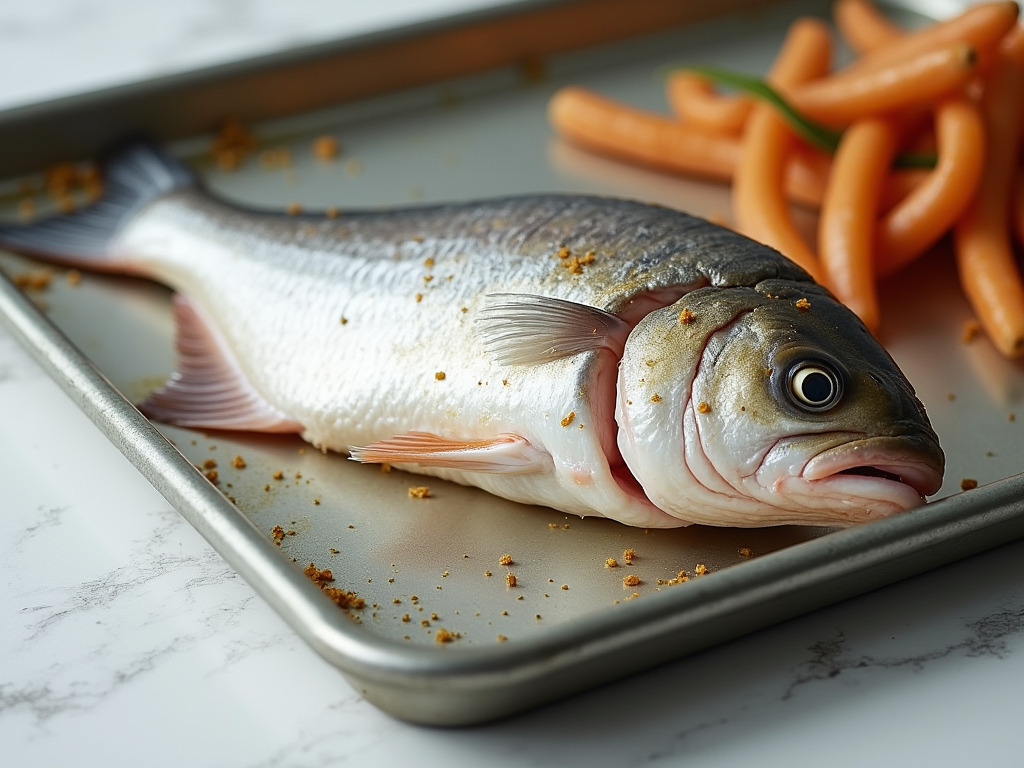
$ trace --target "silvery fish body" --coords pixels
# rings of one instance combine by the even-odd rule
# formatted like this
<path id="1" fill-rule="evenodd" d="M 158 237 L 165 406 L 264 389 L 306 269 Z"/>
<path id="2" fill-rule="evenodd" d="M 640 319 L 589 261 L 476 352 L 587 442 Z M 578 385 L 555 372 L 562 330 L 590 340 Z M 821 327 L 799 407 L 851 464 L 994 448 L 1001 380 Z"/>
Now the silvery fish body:
<path id="1" fill-rule="evenodd" d="M 293 216 L 240 209 L 207 196 L 175 161 L 149 145 L 136 145 L 109 163 L 106 196 L 90 210 L 29 226 L 0 228 L 0 242 L 23 252 L 157 279 L 177 290 L 179 370 L 140 407 L 154 419 L 197 427 L 299 432 L 316 447 L 480 487 L 507 498 L 646 527 L 856 523 L 916 506 L 941 483 L 942 452 L 909 383 L 856 317 L 779 253 L 698 218 L 656 206 L 593 197 L 535 196 L 395 211 Z"/>

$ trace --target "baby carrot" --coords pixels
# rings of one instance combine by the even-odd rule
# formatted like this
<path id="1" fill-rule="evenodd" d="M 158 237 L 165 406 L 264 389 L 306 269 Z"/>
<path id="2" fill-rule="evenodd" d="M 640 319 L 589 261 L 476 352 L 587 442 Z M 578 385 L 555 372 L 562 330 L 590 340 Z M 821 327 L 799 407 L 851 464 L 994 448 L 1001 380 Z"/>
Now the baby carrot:
<path id="1" fill-rule="evenodd" d="M 1014 27 L 1019 11 L 1017 2 L 990 2 L 978 4 L 956 17 L 892 39 L 852 64 L 848 70 L 865 70 L 882 68 L 917 57 L 930 51 L 946 48 L 962 43 L 981 53 L 994 49 L 1003 36 Z"/>
<path id="2" fill-rule="evenodd" d="M 891 22 L 870 0 L 838 0 L 833 7 L 834 19 L 840 34 L 850 47 L 860 55 L 876 49 L 902 36 L 902 30 Z"/>
<path id="3" fill-rule="evenodd" d="M 706 78 L 691 72 L 676 72 L 669 76 L 666 87 L 667 98 L 674 113 L 686 123 L 714 132 L 719 132 L 734 135 L 741 133 L 754 105 L 753 101 L 750 97 L 739 95 L 724 96 L 716 93 L 713 86 Z"/>
<path id="4" fill-rule="evenodd" d="M 790 94 L 790 103 L 795 109 L 811 119 L 833 125 L 843 125 L 864 117 L 889 113 L 935 100 L 961 88 L 974 74 L 977 58 L 974 48 L 962 43 L 955 44 L 896 61 L 885 67 L 869 69 L 849 68 L 796 89 Z"/>
<path id="5" fill-rule="evenodd" d="M 741 153 L 734 177 L 732 201 L 735 221 L 739 232 L 777 249 L 806 270 L 819 281 L 824 276 L 820 264 L 793 224 L 783 189 L 787 156 L 797 143 L 796 137 L 770 106 L 759 104 L 753 111 L 744 134 Z M 800 19 L 792 25 L 768 79 L 776 87 L 787 88 L 822 75 L 828 70 L 831 42 L 828 28 L 822 23 L 812 19 Z"/>
<path id="6" fill-rule="evenodd" d="M 934 244 L 945 232 L 949 230 L 971 202 L 981 176 L 985 152 L 985 128 L 979 108 L 972 100 L 965 97 L 954 97 L 941 102 L 936 110 L 936 131 L 938 143 L 938 160 L 935 168 L 917 188 L 885 215 L 878 228 L 875 261 L 878 274 L 884 276 L 907 264 Z"/>
<path id="7" fill-rule="evenodd" d="M 827 278 L 827 283 L 838 299 L 851 308 L 872 332 L 877 332 L 879 321 L 878 299 L 874 276 L 873 251 L 876 213 L 886 177 L 898 146 L 899 130 L 893 121 L 880 118 L 869 118 L 857 122 L 846 129 L 835 154 L 831 176 L 822 205 L 819 223 L 819 253 Z"/>
<path id="8" fill-rule="evenodd" d="M 1018 149 L 1024 75 L 1014 59 L 1006 54 L 1000 54 L 986 80 L 982 105 L 987 129 L 987 153 L 980 184 L 971 204 L 954 229 L 956 256 L 961 285 L 981 323 L 997 348 L 1009 358 L 1024 355 L 1024 286 L 1010 245 L 1009 230 L 1010 196 Z"/>
<path id="9" fill-rule="evenodd" d="M 557 131 L 570 140 L 594 150 L 629 160 L 678 172 L 717 179 L 729 179 L 737 162 L 739 147 L 735 139 L 715 135 L 688 127 L 671 118 L 626 106 L 579 87 L 566 87 L 557 92 L 549 103 L 549 119 Z"/>

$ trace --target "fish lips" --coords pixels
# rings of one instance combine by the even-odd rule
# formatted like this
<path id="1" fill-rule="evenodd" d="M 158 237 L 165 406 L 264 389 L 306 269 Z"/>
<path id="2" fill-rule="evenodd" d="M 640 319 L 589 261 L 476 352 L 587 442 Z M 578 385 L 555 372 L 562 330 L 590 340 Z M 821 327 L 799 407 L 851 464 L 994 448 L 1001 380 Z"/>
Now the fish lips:
<path id="1" fill-rule="evenodd" d="M 809 481 L 861 478 L 878 483 L 898 483 L 913 489 L 919 499 L 936 493 L 942 485 L 944 458 L 941 451 L 934 442 L 918 436 L 877 436 L 849 442 L 826 450 L 813 457 L 804 467 L 802 477 Z"/>

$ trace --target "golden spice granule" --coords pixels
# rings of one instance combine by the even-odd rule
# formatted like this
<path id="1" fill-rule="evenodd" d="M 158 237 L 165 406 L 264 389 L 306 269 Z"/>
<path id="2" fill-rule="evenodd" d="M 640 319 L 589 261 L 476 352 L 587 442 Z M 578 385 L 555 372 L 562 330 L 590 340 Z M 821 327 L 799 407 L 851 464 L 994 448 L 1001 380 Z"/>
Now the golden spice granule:
<path id="1" fill-rule="evenodd" d="M 381 473 L 390 473 L 392 469 L 391 465 L 387 462 L 383 462 L 380 466 Z"/>
<path id="2" fill-rule="evenodd" d="M 286 531 L 286 535 L 291 536 L 295 536 L 297 535 L 297 531 L 293 529 L 290 529 Z"/>
<path id="3" fill-rule="evenodd" d="M 432 611 L 430 619 L 434 620 L 438 620 L 440 618 L 439 617 L 438 613 Z"/>
<path id="4" fill-rule="evenodd" d="M 573 256 L 565 259 L 563 266 L 572 274 L 582 274 L 583 266 L 587 265 L 593 262 L 595 258 L 595 251 L 589 251 L 583 257 Z"/>
<path id="5" fill-rule="evenodd" d="M 266 491 L 270 491 L 271 487 L 269 484 L 265 484 L 263 488 L 265 492 Z"/>
<path id="6" fill-rule="evenodd" d="M 514 573 L 508 573 L 505 578 L 508 587 L 515 587 L 517 584 L 517 579 Z"/>
<path id="7" fill-rule="evenodd" d="M 432 258 L 427 257 L 424 261 L 424 266 L 429 268 L 434 266 L 435 262 L 436 261 Z"/>
<path id="8" fill-rule="evenodd" d="M 401 604 L 401 600 L 400 599 L 396 597 L 397 598 L 393 598 L 392 603 L 395 604 Z"/>
<path id="9" fill-rule="evenodd" d="M 698 412 L 704 414 L 711 412 L 711 406 L 705 401 L 700 401 L 697 407 Z"/>
<path id="10" fill-rule="evenodd" d="M 562 427 L 567 427 L 574 421 L 575 417 L 575 412 L 571 410 L 571 412 L 562 419 L 561 419 L 560 423 Z"/>
<path id="11" fill-rule="evenodd" d="M 557 523 L 550 522 L 547 524 L 549 529 L 556 530 L 560 527 Z"/>
<path id="12" fill-rule="evenodd" d="M 19 289 L 40 291 L 45 290 L 49 287 L 52 279 L 52 271 L 46 270 L 16 274 L 13 278 L 13 282 Z"/>
<path id="13" fill-rule="evenodd" d="M 501 566 L 507 566 L 513 564 L 513 559 L 511 555 L 507 553 L 500 555 L 498 562 Z"/>
<path id="14" fill-rule="evenodd" d="M 708 574 L 709 570 L 705 564 L 695 564 L 694 571 L 697 576 L 702 576 Z"/>
<path id="15" fill-rule="evenodd" d="M 219 484 L 219 475 L 218 470 L 214 469 L 210 469 L 212 470 L 207 470 L 204 474 L 209 481 L 214 484 Z"/>
<path id="16" fill-rule="evenodd" d="M 340 154 L 340 147 L 338 142 L 335 137 L 328 135 L 321 135 L 316 138 L 313 143 L 312 150 L 315 157 L 321 160 L 333 160 Z"/>
<path id="17" fill-rule="evenodd" d="M 619 564 L 615 558 L 607 558 L 604 563 L 604 567 L 609 568 L 615 568 L 619 567 Z"/>
<path id="18" fill-rule="evenodd" d="M 628 565 L 632 564 L 633 560 L 637 558 L 637 554 L 635 548 L 626 548 L 623 553 L 623 558 L 627 566 Z"/>
<path id="19" fill-rule="evenodd" d="M 423 295 L 422 293 L 416 293 L 415 296 L 415 301 L 418 303 L 422 301 Z"/>
<path id="20" fill-rule="evenodd" d="M 340 209 L 334 206 L 330 206 L 325 211 L 325 216 L 329 219 L 333 219 L 337 218 L 340 214 Z"/>
<path id="21" fill-rule="evenodd" d="M 978 480 L 971 478 L 963 478 L 960 483 L 961 490 L 966 491 L 974 489 L 978 487 Z"/>
<path id="22" fill-rule="evenodd" d="M 420 622 L 422 627 L 429 627 L 430 625 L 430 621 L 426 619 L 424 619 Z"/>
<path id="23" fill-rule="evenodd" d="M 623 585 L 627 587 L 634 587 L 640 585 L 641 581 L 638 575 L 634 574 L 630 574 L 623 578 Z"/>
<path id="24" fill-rule="evenodd" d="M 571 253 L 570 248 L 563 246 L 559 248 L 556 254 L 559 259 L 566 259 L 570 257 Z"/>
<path id="25" fill-rule="evenodd" d="M 275 541 L 280 542 L 285 537 L 285 532 L 282 526 L 276 524 L 271 530 L 271 536 Z"/>
<path id="26" fill-rule="evenodd" d="M 1016 418 L 1015 413 L 1009 413 L 1008 416 L 1008 421 L 1013 422 L 1017 419 Z"/>
<path id="27" fill-rule="evenodd" d="M 283 472 L 282 470 L 278 470 L 273 473 L 272 477 L 274 480 L 278 480 L 278 481 L 283 479 Z"/>
<path id="28" fill-rule="evenodd" d="M 321 503 L 321 499 L 317 497 L 316 496 L 313 500 L 313 504 L 316 505 L 320 505 Z"/>
<path id="29" fill-rule="evenodd" d="M 504 642 L 508 640 L 508 638 L 502 634 L 498 634 L 497 637 L 497 642 Z"/>
<path id="30" fill-rule="evenodd" d="M 564 530 L 568 530 L 570 529 L 570 525 L 568 524 L 564 524 L 563 527 Z"/>
<path id="31" fill-rule="evenodd" d="M 412 486 L 408 488 L 408 495 L 410 498 L 421 499 L 430 498 L 430 489 L 426 486 Z"/>
<path id="32" fill-rule="evenodd" d="M 452 641 L 458 637 L 458 633 L 453 633 L 443 628 L 438 628 L 435 634 L 435 641 L 438 643 L 447 643 Z"/>
<path id="33" fill-rule="evenodd" d="M 449 576 L 449 572 L 448 571 L 444 571 L 442 574 L 442 578 L 445 578 Z"/>
<path id="34" fill-rule="evenodd" d="M 507 616 L 509 615 L 507 610 L 502 610 L 501 613 L 502 616 Z"/>
<path id="35" fill-rule="evenodd" d="M 434 378 L 439 381 L 447 379 L 446 378 L 446 373 L 443 371 L 438 371 L 434 374 Z"/>
<path id="36" fill-rule="evenodd" d="M 684 308 L 679 315 L 679 322 L 682 324 L 690 324 L 695 321 L 696 316 L 691 310 Z"/>
<path id="37" fill-rule="evenodd" d="M 430 282 L 434 279 L 434 275 L 424 275 L 422 279 L 423 279 L 424 283 L 428 283 Z"/>
<path id="38" fill-rule="evenodd" d="M 748 558 L 753 557 L 753 552 L 751 548 L 747 547 L 742 547 L 738 549 L 738 553 L 741 557 Z"/>
<path id="39" fill-rule="evenodd" d="M 288 203 L 286 207 L 286 214 L 293 216 L 300 214 L 302 211 L 302 207 L 300 203 L 296 201 L 293 201 Z"/>
<path id="40" fill-rule="evenodd" d="M 492 574 L 489 570 L 485 570 L 484 575 L 486 577 L 491 577 L 492 575 Z"/>
<path id="41" fill-rule="evenodd" d="M 980 334 L 982 329 L 980 323 L 974 319 L 970 319 L 964 322 L 962 330 L 961 339 L 964 344 L 968 344 L 974 341 Z"/>
<path id="42" fill-rule="evenodd" d="M 202 465 L 204 469 L 213 469 L 217 467 L 217 461 L 211 458 L 204 461 Z"/>
<path id="43" fill-rule="evenodd" d="M 650 399 L 651 402 L 658 403 L 662 402 L 662 397 L 657 393 L 655 393 Z"/>
<path id="44" fill-rule="evenodd" d="M 247 467 L 247 465 L 244 459 L 241 455 L 236 455 L 231 462 L 231 467 L 238 469 L 243 469 Z"/>
<path id="45" fill-rule="evenodd" d="M 329 552 L 331 555 L 340 554 L 340 550 L 332 547 L 330 549 L 329 547 Z"/>
<path id="46" fill-rule="evenodd" d="M 808 299 L 804 298 L 800 298 L 795 302 L 795 306 L 799 311 L 803 311 L 805 312 L 809 310 L 811 305 Z"/>
<path id="47" fill-rule="evenodd" d="M 566 584 L 564 584 L 560 586 L 561 590 L 568 590 L 569 588 L 570 587 Z"/>
<path id="48" fill-rule="evenodd" d="M 402 615 L 401 621 L 406 623 L 410 622 L 410 614 L 406 613 Z"/>
<path id="49" fill-rule="evenodd" d="M 312 561 L 304 570 L 304 574 L 316 584 L 321 587 L 325 584 L 334 581 L 333 572 L 329 569 L 318 570 Z"/>
<path id="50" fill-rule="evenodd" d="M 349 322 L 347 318 L 344 316 L 339 317 L 339 321 L 341 325 L 345 325 Z"/>

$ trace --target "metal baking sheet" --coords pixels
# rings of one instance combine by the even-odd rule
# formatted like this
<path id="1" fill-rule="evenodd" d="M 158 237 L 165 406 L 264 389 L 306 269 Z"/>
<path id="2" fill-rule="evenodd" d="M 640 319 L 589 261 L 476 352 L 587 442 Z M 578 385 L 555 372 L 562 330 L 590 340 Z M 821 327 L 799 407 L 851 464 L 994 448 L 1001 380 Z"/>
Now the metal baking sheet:
<path id="1" fill-rule="evenodd" d="M 76 283 L 63 271 L 0 252 L 2 271 L 14 276 L 52 271 L 48 288 L 24 294 L 0 279 L 0 318 L 156 487 L 285 618 L 369 700 L 400 717 L 424 723 L 464 724 L 498 717 L 670 659 L 1024 534 L 1024 477 L 1017 476 L 1024 416 L 1024 369 L 1002 359 L 985 339 L 960 340 L 970 313 L 957 286 L 950 254 L 941 249 L 883 286 L 884 342 L 918 389 L 948 455 L 947 478 L 936 503 L 905 515 L 846 531 L 812 528 L 643 530 L 500 500 L 481 491 L 322 455 L 296 438 L 201 432 L 151 424 L 129 405 L 163 382 L 173 365 L 169 291 L 132 278 L 85 274 Z M 527 79 L 514 67 L 255 125 L 261 146 L 241 168 L 219 171 L 208 152 L 208 135 L 173 145 L 215 191 L 231 199 L 264 206 L 364 208 L 544 191 L 609 194 L 654 201 L 707 216 L 729 217 L 728 187 L 667 176 L 586 154 L 554 139 L 545 121 L 545 102 L 556 87 L 577 82 L 643 107 L 663 108 L 660 68 L 681 58 L 763 71 L 794 14 L 828 10 L 818 2 L 734 16 L 633 41 L 554 57 Z M 332 570 L 334 587 L 358 593 L 366 607 L 339 609 L 300 570 L 309 564 Z M 335 135 L 344 151 L 327 163 L 311 152 L 315 136 Z M 3 214 L 14 215 L 16 182 L 8 184 Z M 409 487 L 429 485 L 429 498 L 410 497 Z M 961 494 L 961 479 L 974 478 L 982 487 Z M 441 629 L 455 636 L 450 643 L 436 642 Z M 639 585 L 624 586 L 626 575 L 637 575 Z"/>

